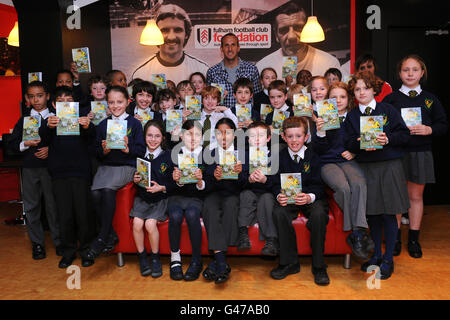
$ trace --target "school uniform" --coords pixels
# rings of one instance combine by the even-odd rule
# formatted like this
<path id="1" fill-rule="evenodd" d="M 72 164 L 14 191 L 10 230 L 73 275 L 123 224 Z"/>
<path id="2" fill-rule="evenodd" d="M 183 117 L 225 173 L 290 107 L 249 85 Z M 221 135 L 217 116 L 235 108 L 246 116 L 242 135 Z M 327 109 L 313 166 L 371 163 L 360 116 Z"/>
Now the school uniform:
<path id="1" fill-rule="evenodd" d="M 251 105 L 251 120 L 255 121 L 259 121 L 261 118 L 260 114 L 260 110 L 256 109 L 252 103 L 248 103 L 248 105 Z M 237 117 L 236 109 L 236 105 L 230 108 L 230 109 L 233 114 Z"/>
<path id="2" fill-rule="evenodd" d="M 262 104 L 266 104 L 271 105 L 270 99 L 269 98 L 267 89 L 263 89 L 263 91 L 261 91 L 255 94 L 253 98 L 253 107 L 258 110 L 260 111 L 261 110 L 261 106 Z M 257 120 L 262 120 L 260 119 L 259 119 Z"/>
<path id="3" fill-rule="evenodd" d="M 280 173 L 301 173 L 302 187 L 302 192 L 310 195 L 312 202 L 301 206 L 290 204 L 284 207 L 277 202 L 275 205 L 273 216 L 278 235 L 278 239 L 280 247 L 280 265 L 298 264 L 298 254 L 296 234 L 292 222 L 298 215 L 300 210 L 308 220 L 306 226 L 311 233 L 311 237 L 310 241 L 312 250 L 312 267 L 321 269 L 326 267 L 323 256 L 325 243 L 326 230 L 329 218 L 328 215 L 328 204 L 326 200 L 324 186 L 320 176 L 321 164 L 320 158 L 309 148 L 304 146 L 295 154 L 288 148 L 283 149 L 280 153 L 279 160 L 279 172 L 274 177 L 272 192 L 276 198 L 281 192 L 281 184 Z"/>
<path id="4" fill-rule="evenodd" d="M 279 148 L 279 150 L 282 150 L 287 147 L 287 143 L 283 140 L 281 136 L 282 128 L 280 127 L 281 128 L 277 130 L 279 131 L 273 130 L 272 131 L 272 140 L 273 140 L 271 144 L 273 145 L 277 144 Z M 285 103 L 280 109 L 281 111 L 285 111 L 289 112 L 289 117 L 293 116 L 294 115 L 293 108 L 288 105 Z M 267 115 L 265 121 L 266 125 L 273 126 L 273 119 L 274 111 L 273 111 Z"/>
<path id="5" fill-rule="evenodd" d="M 151 162 L 151 180 L 166 187 L 166 192 L 149 193 L 143 186 L 138 186 L 137 196 L 135 198 L 133 207 L 130 213 L 130 217 L 136 217 L 144 220 L 153 219 L 160 221 L 165 221 L 167 218 L 168 195 L 175 189 L 175 186 L 172 178 L 173 166 L 170 151 L 163 151 L 161 147 L 159 147 L 152 153 L 147 149 L 144 159 Z"/>
<path id="6" fill-rule="evenodd" d="M 321 176 L 323 180 L 334 192 L 334 198 L 341 209 L 343 210 L 344 216 L 343 230 L 348 231 L 357 228 L 367 228 L 366 210 L 367 192 L 367 187 L 364 175 L 358 164 L 355 160 L 347 160 L 341 155 L 346 149 L 344 143 L 345 133 L 344 124 L 347 113 L 342 116 L 341 125 L 339 129 L 323 131 L 317 131 L 312 140 L 312 145 L 314 149 L 319 155 L 322 162 Z"/>
<path id="7" fill-rule="evenodd" d="M 240 202 L 238 220 L 238 227 L 247 227 L 253 225 L 258 221 L 259 231 L 259 240 L 275 239 L 277 236 L 276 228 L 273 222 L 273 210 L 275 203 L 275 199 L 272 192 L 273 176 L 269 174 L 266 176 L 268 180 L 264 183 L 257 182 L 251 183 L 248 180 L 250 175 L 249 156 L 249 151 L 247 151 L 245 157 L 245 162 L 243 165 L 243 179 L 246 181 L 240 194 Z M 270 163 L 268 166 L 268 170 L 270 170 Z M 270 157 L 270 153 L 269 151 L 268 157 Z"/>
<path id="8" fill-rule="evenodd" d="M 417 107 L 421 107 L 422 124 L 432 128 L 432 134 L 424 136 L 422 135 L 411 135 L 408 144 L 402 147 L 405 153 L 403 160 L 403 165 L 408 182 L 409 181 L 419 184 L 435 183 L 434 164 L 432 150 L 432 141 L 433 137 L 444 135 L 448 129 L 448 122 L 445 110 L 438 98 L 431 93 L 422 90 L 420 84 L 417 88 L 411 89 L 403 85 L 400 89 L 385 97 L 383 102 L 391 104 L 400 112 L 402 108 Z"/>
<path id="9" fill-rule="evenodd" d="M 95 127 L 91 122 L 87 130 L 80 126 L 80 135 L 58 136 L 56 133 L 57 128 L 51 129 L 47 127 L 47 119 L 44 124 L 49 141 L 48 169 L 51 177 L 60 226 L 61 242 L 65 258 L 70 259 L 75 256 L 77 249 L 83 257 L 95 235 L 95 220 L 90 211 L 89 199 L 90 195 L 91 167 L 91 161 L 88 149 L 95 137 Z"/>
<path id="10" fill-rule="evenodd" d="M 28 113 L 24 114 L 18 121 L 15 126 L 11 138 L 11 145 L 14 152 L 21 152 L 23 156 L 22 171 L 22 197 L 27 226 L 27 231 L 31 242 L 45 247 L 45 234 L 43 226 L 41 222 L 41 198 L 44 197 L 45 201 L 45 210 L 52 240 L 56 247 L 60 247 L 60 233 L 55 200 L 53 195 L 51 178 L 48 171 L 48 159 L 41 159 L 36 157 L 35 154 L 41 148 L 49 146 L 47 137 L 44 133 L 44 121 L 49 116 L 54 114 L 47 109 L 38 112 L 32 108 Z M 27 147 L 22 140 L 23 136 L 23 121 L 25 116 L 37 116 L 38 114 L 41 118 L 41 126 L 39 130 L 40 142 L 36 147 Z"/>
<path id="11" fill-rule="evenodd" d="M 155 112 L 155 120 L 160 122 L 161 123 L 163 127 L 166 145 L 168 149 L 174 149 L 181 141 L 179 135 L 173 135 L 169 132 L 166 131 L 166 114 L 161 111 L 157 112 Z"/>
<path id="12" fill-rule="evenodd" d="M 230 110 L 232 109 L 228 109 L 223 112 L 212 112 L 211 114 L 207 114 L 204 110 L 202 110 L 200 122 L 202 126 L 203 130 L 203 145 L 211 150 L 217 147 L 217 142 L 215 134 L 215 128 L 218 121 L 223 118 L 227 118 L 231 119 L 234 123 L 237 128 L 238 126 L 238 121 L 236 115 Z M 210 134 L 207 136 L 207 130 L 210 130 Z M 208 123 L 209 120 L 209 125 Z"/>
<path id="13" fill-rule="evenodd" d="M 214 176 L 214 171 L 218 165 L 219 161 L 219 152 L 223 152 L 223 148 L 219 147 L 211 151 L 212 158 L 215 159 L 213 163 L 206 165 L 205 174 L 206 192 L 209 194 L 205 197 L 203 209 L 203 220 L 206 230 L 208 238 L 208 250 L 227 251 L 228 246 L 236 246 L 238 239 L 238 223 L 239 201 L 239 195 L 241 190 L 241 186 L 245 183 L 242 171 L 239 175 L 237 180 L 223 180 L 218 181 Z M 234 147 L 231 145 L 227 151 L 234 151 Z"/>

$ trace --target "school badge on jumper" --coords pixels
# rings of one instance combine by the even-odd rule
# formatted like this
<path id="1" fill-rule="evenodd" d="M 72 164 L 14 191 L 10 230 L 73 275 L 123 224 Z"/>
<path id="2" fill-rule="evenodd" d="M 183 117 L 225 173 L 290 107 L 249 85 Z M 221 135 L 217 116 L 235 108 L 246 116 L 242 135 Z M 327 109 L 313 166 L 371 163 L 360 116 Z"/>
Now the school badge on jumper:
<path id="1" fill-rule="evenodd" d="M 309 162 L 305 162 L 304 165 L 304 173 L 309 173 L 310 171 L 310 164 Z"/>
<path id="2" fill-rule="evenodd" d="M 384 127 L 388 126 L 389 122 L 388 124 L 388 118 L 386 114 L 384 114 L 383 117 L 383 127 Z"/>
<path id="3" fill-rule="evenodd" d="M 131 132 L 132 132 L 130 127 L 127 131 L 127 136 L 131 136 Z"/>
<path id="4" fill-rule="evenodd" d="M 165 163 L 161 163 L 160 168 L 160 173 L 163 174 L 164 174 L 168 167 L 169 166 Z"/>
<path id="5" fill-rule="evenodd" d="M 425 104 L 428 110 L 429 109 L 430 109 L 433 103 L 433 100 L 431 99 L 425 99 Z"/>

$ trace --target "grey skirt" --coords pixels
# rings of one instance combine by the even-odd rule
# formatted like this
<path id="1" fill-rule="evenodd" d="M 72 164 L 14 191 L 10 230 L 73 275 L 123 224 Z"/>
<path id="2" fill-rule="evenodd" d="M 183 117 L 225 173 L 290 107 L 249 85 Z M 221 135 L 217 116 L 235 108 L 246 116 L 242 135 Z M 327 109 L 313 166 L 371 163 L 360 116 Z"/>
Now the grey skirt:
<path id="1" fill-rule="evenodd" d="M 407 212 L 410 206 L 409 198 L 407 188 L 407 183 L 402 164 L 401 159 L 395 159 L 386 161 L 363 163 L 359 163 L 360 167 L 363 171 L 366 178 L 367 186 L 367 202 L 366 215 L 379 215 L 384 214 L 393 215 Z"/>
<path id="2" fill-rule="evenodd" d="M 136 169 L 130 166 L 100 166 L 97 171 L 94 177 L 92 186 L 90 190 L 106 189 L 117 190 L 121 188 L 133 180 Z"/>
<path id="3" fill-rule="evenodd" d="M 160 221 L 164 221 L 168 218 L 166 213 L 167 209 L 168 199 L 164 199 L 159 201 L 155 203 L 149 203 L 143 200 L 138 196 L 136 196 L 134 202 L 132 210 L 130 212 L 130 217 L 136 217 L 145 220 L 150 219 L 154 219 Z"/>
<path id="4" fill-rule="evenodd" d="M 405 153 L 404 157 L 402 162 L 406 177 L 407 180 L 414 183 L 419 184 L 435 183 L 434 163 L 433 159 L 433 155 L 431 151 L 425 151 L 421 152 L 411 152 Z"/>

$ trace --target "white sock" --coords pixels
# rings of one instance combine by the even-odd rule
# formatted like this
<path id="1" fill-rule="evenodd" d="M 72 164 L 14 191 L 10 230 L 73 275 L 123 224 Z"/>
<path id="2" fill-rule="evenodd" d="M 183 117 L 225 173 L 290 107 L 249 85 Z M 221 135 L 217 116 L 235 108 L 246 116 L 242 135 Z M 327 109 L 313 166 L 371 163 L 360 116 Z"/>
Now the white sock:
<path id="1" fill-rule="evenodd" d="M 180 261 L 181 263 L 181 259 L 180 250 L 176 251 L 178 252 L 171 252 L 171 261 Z"/>

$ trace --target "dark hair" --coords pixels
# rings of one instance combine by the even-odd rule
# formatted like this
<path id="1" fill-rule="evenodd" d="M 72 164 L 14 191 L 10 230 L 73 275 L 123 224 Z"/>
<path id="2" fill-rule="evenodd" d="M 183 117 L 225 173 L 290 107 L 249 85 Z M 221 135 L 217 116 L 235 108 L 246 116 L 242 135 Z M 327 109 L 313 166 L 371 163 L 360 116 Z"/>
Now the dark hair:
<path id="1" fill-rule="evenodd" d="M 376 96 L 381 92 L 384 81 L 372 73 L 367 71 L 362 71 L 364 72 L 359 72 L 353 75 L 348 83 L 349 89 L 352 93 L 353 95 L 356 85 L 357 81 L 360 80 L 364 81 L 365 84 L 367 88 L 373 88 L 374 92 L 374 96 Z"/>
<path id="2" fill-rule="evenodd" d="M 201 124 L 198 120 L 190 119 L 184 122 L 182 126 L 182 129 L 187 130 L 189 130 L 193 128 L 194 127 L 198 128 L 201 132 L 203 128 Z"/>
<path id="3" fill-rule="evenodd" d="M 233 33 L 230 32 L 228 33 L 223 36 L 222 37 L 220 41 L 221 41 L 221 47 L 220 45 L 221 49 L 223 46 L 223 42 L 225 37 L 230 36 L 234 37 L 235 38 L 237 42 L 237 46 L 239 46 L 239 40 L 237 36 Z"/>
<path id="4" fill-rule="evenodd" d="M 74 76 L 72 72 L 70 70 L 66 69 L 61 69 L 57 71 L 56 76 L 56 80 L 60 74 L 69 74 L 71 77 L 72 81 L 74 80 Z"/>
<path id="5" fill-rule="evenodd" d="M 185 46 L 190 36 L 192 29 L 192 24 L 190 19 L 187 13 L 182 8 L 177 5 L 173 4 L 169 4 L 165 5 L 161 5 L 156 15 L 157 15 L 156 20 L 156 24 L 161 20 L 168 18 L 176 18 L 180 20 L 184 21 L 184 27 L 186 36 L 183 44 L 183 48 Z"/>
<path id="6" fill-rule="evenodd" d="M 156 127 L 161 133 L 162 135 L 162 140 L 161 145 L 160 145 L 163 150 L 165 150 L 167 149 L 166 142 L 165 131 L 164 131 L 162 123 L 159 121 L 153 119 L 146 122 L 148 123 L 145 124 L 143 132 L 144 132 L 144 142 L 147 130 L 152 126 Z"/>
<path id="7" fill-rule="evenodd" d="M 157 96 L 157 101 L 160 102 L 164 100 L 167 100 L 172 99 L 176 100 L 176 94 L 172 91 L 169 89 L 162 89 L 158 91 Z"/>
<path id="8" fill-rule="evenodd" d="M 411 59 L 416 60 L 419 64 L 424 72 L 424 73 L 421 80 L 419 81 L 426 81 L 428 76 L 427 68 L 424 61 L 419 55 L 415 54 L 409 54 L 399 61 L 397 65 L 397 76 L 399 79 L 399 74 L 401 70 L 403 64 L 406 60 Z"/>
<path id="9" fill-rule="evenodd" d="M 128 101 L 129 99 L 129 95 L 127 89 L 121 86 L 117 86 L 117 85 L 115 86 L 111 86 L 107 88 L 105 94 L 106 96 L 106 98 L 111 91 L 121 92 Z"/>
<path id="10" fill-rule="evenodd" d="M 265 72 L 268 71 L 272 71 L 275 75 L 277 78 L 277 73 L 274 68 L 270 67 L 267 67 L 263 69 L 260 74 L 260 79 L 262 79 Z"/>
<path id="11" fill-rule="evenodd" d="M 234 82 L 233 87 L 233 92 L 237 92 L 237 89 L 241 87 L 248 88 L 249 88 L 251 93 L 253 94 L 254 85 L 252 81 L 250 79 L 246 78 L 239 78 Z"/>
<path id="12" fill-rule="evenodd" d="M 138 83 L 144 81 L 143 79 L 139 78 L 135 78 L 131 80 L 128 84 L 129 87 L 132 87 Z"/>
<path id="13" fill-rule="evenodd" d="M 112 80 L 113 75 L 117 73 L 120 73 L 125 74 L 121 71 L 116 69 L 115 69 L 108 71 L 105 76 L 108 80 L 108 85 L 110 85 L 111 84 L 113 79 Z"/>
<path id="14" fill-rule="evenodd" d="M 28 93 L 28 90 L 33 87 L 38 87 L 43 89 L 45 93 L 49 93 L 48 87 L 44 82 L 40 81 L 31 81 L 26 87 L 26 88 L 25 92 Z"/>
<path id="15" fill-rule="evenodd" d="M 336 68 L 330 68 L 325 72 L 324 76 L 326 77 L 330 74 L 332 74 L 336 76 L 336 78 L 337 76 L 340 82 L 342 79 L 342 74 L 340 70 Z"/>
<path id="16" fill-rule="evenodd" d="M 287 94 L 288 90 L 285 82 L 281 80 L 275 80 L 271 82 L 268 87 L 268 92 L 270 95 L 270 91 L 276 89 L 274 90 L 278 90 L 284 93 L 285 94 Z"/>
<path id="17" fill-rule="evenodd" d="M 185 87 L 190 86 L 195 93 L 195 88 L 192 83 L 188 80 L 183 80 L 178 83 L 176 87 L 177 91 L 178 91 L 183 87 Z"/>
<path id="18" fill-rule="evenodd" d="M 104 83 L 106 87 L 107 85 L 108 87 L 109 80 L 104 76 L 102 76 L 97 74 L 92 76 L 88 79 L 88 89 L 90 90 L 92 85 L 95 83 Z"/>
<path id="19" fill-rule="evenodd" d="M 192 82 L 192 77 L 198 75 L 196 76 L 200 76 L 205 84 L 206 84 L 206 79 L 203 73 L 199 72 L 196 72 L 192 73 L 189 77 L 189 81 Z"/>
<path id="20" fill-rule="evenodd" d="M 149 94 L 154 98 L 156 94 L 157 90 L 156 85 L 148 81 L 140 81 L 133 85 L 132 96 L 135 100 L 137 94 L 143 92 L 145 92 Z"/>
<path id="21" fill-rule="evenodd" d="M 305 69 L 301 70 L 300 70 L 297 75 L 296 80 L 297 83 L 302 85 L 305 87 L 307 87 L 311 81 L 312 77 L 312 75 L 310 71 Z M 302 78 L 306 78 L 302 80 Z"/>
<path id="22" fill-rule="evenodd" d="M 247 131 L 248 133 L 249 131 L 249 130 L 254 128 L 261 127 L 265 129 L 266 129 L 267 135 L 268 137 L 271 136 L 271 130 L 269 125 L 268 125 L 264 122 L 260 120 L 256 121 L 254 121 L 248 126 Z"/>
<path id="23" fill-rule="evenodd" d="M 274 18 L 274 23 L 273 27 L 276 35 L 276 33 L 278 28 L 276 16 L 283 14 L 288 15 L 292 15 L 299 12 L 303 12 L 307 17 L 306 12 L 303 7 L 301 7 L 296 3 L 291 1 L 286 4 L 287 5 L 281 6 L 281 8 L 276 14 Z"/>
<path id="24" fill-rule="evenodd" d="M 65 86 L 60 86 L 55 88 L 54 97 L 55 99 L 62 96 L 69 96 L 73 97 L 73 90 L 71 87 Z"/>
<path id="25" fill-rule="evenodd" d="M 358 71 L 362 63 L 363 64 L 369 62 L 369 61 L 373 63 L 374 67 L 374 73 L 378 68 L 378 67 L 375 59 L 373 55 L 369 53 L 367 53 L 358 57 L 358 58 L 355 63 L 355 72 L 359 72 Z"/>
<path id="26" fill-rule="evenodd" d="M 216 122 L 215 129 L 218 129 L 219 126 L 223 124 L 228 125 L 231 129 L 236 130 L 236 126 L 234 122 L 229 118 L 223 117 L 225 118 L 221 118 L 217 123 Z"/>

